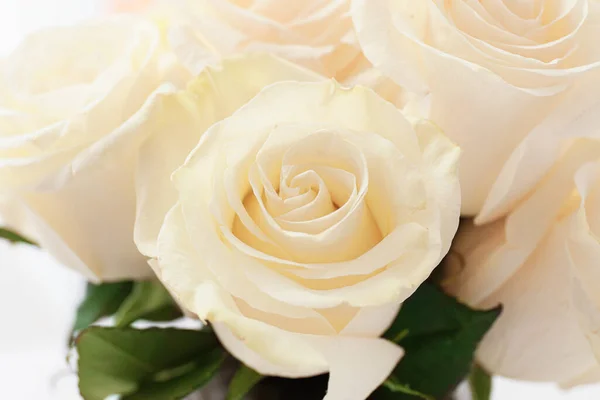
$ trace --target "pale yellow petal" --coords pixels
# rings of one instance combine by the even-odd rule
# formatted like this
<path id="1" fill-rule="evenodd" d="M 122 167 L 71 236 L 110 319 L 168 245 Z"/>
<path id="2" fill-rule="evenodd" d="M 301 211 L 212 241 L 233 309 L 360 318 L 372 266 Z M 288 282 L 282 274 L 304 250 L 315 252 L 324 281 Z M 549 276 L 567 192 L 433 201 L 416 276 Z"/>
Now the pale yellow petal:
<path id="1" fill-rule="evenodd" d="M 524 380 L 561 382 L 576 378 L 597 363 L 585 334 L 580 326 L 569 283 L 571 279 L 570 264 L 565 242 L 566 230 L 564 226 L 555 228 L 526 260 L 520 261 L 507 257 L 501 267 L 514 269 L 514 263 L 518 263 L 518 271 L 484 301 L 470 304 L 484 309 L 499 304 L 503 304 L 503 313 L 486 335 L 477 352 L 478 361 L 490 371 L 505 376 Z M 465 270 L 473 270 L 488 263 L 486 251 L 478 247 L 462 260 Z M 471 228 L 472 239 L 483 238 L 490 245 L 503 235 L 503 225 L 497 222 L 495 230 Z"/>
<path id="2" fill-rule="evenodd" d="M 383 339 L 302 335 L 278 331 L 257 321 L 246 319 L 235 311 L 232 304 L 220 297 L 211 286 L 197 288 L 197 306 L 206 311 L 198 313 L 216 322 L 215 329 L 224 346 L 238 358 L 263 374 L 291 377 L 310 376 L 329 371 L 330 375 L 327 400 L 358 400 L 368 397 L 387 377 L 402 355 L 402 350 L 394 344 Z M 243 337 L 243 341 L 238 338 Z"/>

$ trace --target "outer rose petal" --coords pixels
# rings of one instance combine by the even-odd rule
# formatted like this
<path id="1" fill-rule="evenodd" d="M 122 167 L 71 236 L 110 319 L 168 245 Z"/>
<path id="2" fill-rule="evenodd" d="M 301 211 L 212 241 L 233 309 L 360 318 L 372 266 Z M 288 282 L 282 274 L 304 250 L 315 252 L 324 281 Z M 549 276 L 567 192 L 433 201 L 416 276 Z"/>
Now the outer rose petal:
<path id="1" fill-rule="evenodd" d="M 596 293 L 600 275 L 597 260 L 600 255 L 598 236 L 600 209 L 597 205 L 600 192 L 599 142 L 578 138 L 561 156 L 536 190 L 515 210 L 505 219 L 478 227 L 464 223 L 455 241 L 454 254 L 448 263 L 450 277 L 446 283 L 448 289 L 473 306 L 488 307 L 500 302 L 504 307 L 503 314 L 485 338 L 478 352 L 479 360 L 493 372 L 519 379 L 559 382 L 562 386 L 572 386 L 597 381 L 600 364 L 600 339 L 597 333 L 600 328 L 600 296 Z"/>
<path id="2" fill-rule="evenodd" d="M 62 182 L 57 188 L 15 194 L 26 210 L 27 225 L 35 229 L 35 236 L 42 246 L 63 264 L 81 272 L 90 280 L 103 281 L 144 278 L 153 275 L 143 256 L 138 252 L 132 240 L 135 211 L 134 172 L 136 153 L 141 141 L 155 128 L 156 120 L 147 116 L 156 114 L 162 108 L 165 94 L 158 92 L 118 130 L 95 144 L 59 170 L 52 180 Z M 0 167 L 0 176 L 6 172 Z"/>
<path id="3" fill-rule="evenodd" d="M 22 205 L 15 201 L 14 197 L 0 194 L 0 226 L 12 230 L 37 243 L 38 241 L 37 235 L 35 227 L 31 224 L 27 215 L 27 210 Z"/>
<path id="4" fill-rule="evenodd" d="M 595 81 L 583 82 L 572 89 L 566 98 L 560 112 L 552 113 L 533 129 L 514 151 L 503 167 L 489 194 L 481 211 L 476 220 L 479 225 L 494 219 L 506 213 L 525 195 L 536 185 L 558 160 L 564 147 L 577 138 L 598 138 L 600 134 L 597 127 L 600 123 L 600 102 L 595 92 L 590 92 L 589 87 L 600 86 L 600 76 L 596 76 Z"/>
<path id="5" fill-rule="evenodd" d="M 314 347 L 320 351 L 320 355 L 328 366 L 322 372 L 330 371 L 330 378 L 327 395 L 323 400 L 336 400 L 359 399 L 367 398 L 388 376 L 403 355 L 403 350 L 391 343 L 382 339 L 368 338 L 339 337 L 330 339 L 326 338 L 314 338 Z M 247 365 L 265 375 L 271 375 L 298 378 L 307 376 L 286 371 L 264 359 L 250 349 L 224 325 L 215 323 L 214 328 L 222 344 L 237 358 L 241 360 Z M 312 373 L 309 376 L 317 374 Z"/>
<path id="6" fill-rule="evenodd" d="M 581 375 L 569 381 L 561 382 L 561 387 L 568 389 L 578 386 L 593 384 L 599 382 L 600 382 L 600 365 L 592 368 Z"/>
<path id="7" fill-rule="evenodd" d="M 600 163 L 596 161 L 586 165 L 579 170 L 576 177 L 577 189 L 581 197 L 580 209 L 571 217 L 570 234 L 568 246 L 573 272 L 573 292 L 574 302 L 579 314 L 581 323 L 591 344 L 600 365 L 600 296 L 596 287 L 600 281 L 600 269 L 597 261 L 600 254 L 600 243 L 598 234 L 600 227 L 600 209 L 598 202 L 600 191 Z"/>
<path id="8" fill-rule="evenodd" d="M 530 196 L 527 200 L 520 204 L 506 219 L 506 235 L 505 242 L 489 252 L 486 263 L 469 268 L 469 273 L 462 275 L 460 279 L 460 295 L 462 299 L 472 304 L 478 304 L 503 285 L 521 266 L 533 252 L 555 222 L 556 217 L 564 206 L 573 190 L 573 176 L 582 163 L 596 159 L 600 151 L 600 142 L 582 140 L 574 143 L 562 156 L 548 175 Z"/>
<path id="9" fill-rule="evenodd" d="M 478 361 L 489 371 L 512 378 L 536 381 L 569 382 L 598 365 L 584 331 L 580 326 L 569 283 L 572 275 L 569 269 L 569 258 L 565 244 L 567 234 L 565 224 L 553 230 L 528 259 L 519 265 L 519 270 L 497 290 L 483 301 L 470 305 L 485 308 L 499 304 L 503 305 L 503 314 L 484 338 L 477 352 Z M 449 268 L 462 268 L 456 264 L 463 263 L 463 275 L 486 265 L 489 250 L 494 248 L 504 240 L 504 221 L 500 221 L 484 227 L 464 226 L 455 241 L 455 254 Z M 513 261 L 508 256 L 500 268 L 513 268 Z M 452 290 L 460 295 L 460 286 L 454 286 Z"/>
<path id="10" fill-rule="evenodd" d="M 216 321 L 215 329 L 224 346 L 238 358 L 263 374 L 296 378 L 315 375 L 329 371 L 330 377 L 327 396 L 323 400 L 366 399 L 388 376 L 403 354 L 402 350 L 396 345 L 386 340 L 372 337 L 317 336 L 295 334 L 278 330 L 254 320 L 244 318 L 228 308 L 223 301 L 219 300 L 214 287 L 198 287 L 197 292 L 197 309 L 208 309 L 207 313 L 199 313 L 200 317 Z M 254 350 L 269 357 L 265 359 Z M 288 366 L 282 368 L 281 362 Z M 244 337 L 243 342 L 237 337 Z M 235 335 L 229 329 L 234 329 Z"/>
<path id="11" fill-rule="evenodd" d="M 285 371 L 282 367 L 269 362 L 245 345 L 244 342 L 237 338 L 225 324 L 219 323 L 214 323 L 215 330 L 220 340 L 229 351 L 254 369 L 266 375 L 273 375 L 293 377 L 301 377 L 305 376 L 292 371 Z M 350 339 L 356 335 L 366 338 L 379 336 L 385 332 L 398 311 L 399 305 L 392 305 L 376 308 L 364 308 L 359 310 L 358 314 L 344 329 L 342 333 Z M 362 339 L 363 343 L 372 348 L 372 339 Z M 394 347 L 393 355 L 398 351 L 398 347 Z M 315 367 L 315 371 L 319 371 L 319 367 Z M 369 358 L 365 355 L 364 359 Z M 326 367 L 323 371 L 327 371 Z"/>

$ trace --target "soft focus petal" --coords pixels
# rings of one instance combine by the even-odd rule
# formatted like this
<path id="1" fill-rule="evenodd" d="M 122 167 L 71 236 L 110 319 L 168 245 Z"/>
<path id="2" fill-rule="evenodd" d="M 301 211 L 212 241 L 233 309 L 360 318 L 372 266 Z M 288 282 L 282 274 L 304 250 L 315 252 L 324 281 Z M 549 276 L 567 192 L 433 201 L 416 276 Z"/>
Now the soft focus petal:
<path id="1" fill-rule="evenodd" d="M 167 94 L 187 76 L 161 42 L 161 31 L 155 23 L 140 16 L 120 15 L 85 22 L 71 26 L 49 28 L 31 35 L 1 64 L 0 72 L 0 185 L 10 200 L 26 209 L 27 226 L 36 231 L 32 234 L 44 248 L 65 265 L 82 272 L 87 278 L 97 281 L 107 281 L 144 278 L 153 275 L 132 239 L 136 210 L 134 177 L 139 148 L 158 124 L 156 117 L 165 104 Z"/>
<path id="2" fill-rule="evenodd" d="M 178 16 L 170 27 L 171 43 L 182 60 L 193 73 L 199 73 L 204 66 L 224 57 L 240 53 L 270 53 L 302 65 L 328 77 L 334 77 L 340 81 L 348 79 L 368 66 L 355 39 L 349 12 L 349 0 L 306 1 L 300 2 L 233 2 L 226 0 L 189 0 L 178 3 Z"/>
<path id="3" fill-rule="evenodd" d="M 262 329 L 258 324 L 254 324 L 250 321 L 242 322 L 241 316 L 237 319 L 231 312 L 215 311 L 215 329 L 220 340 L 229 351 L 252 368 L 266 375 L 284 376 L 293 378 L 315 375 L 329 370 L 330 376 L 328 390 L 325 400 L 359 400 L 367 397 L 384 381 L 403 354 L 400 348 L 388 341 L 381 339 L 346 337 L 299 337 L 295 334 L 280 332 L 262 332 L 263 337 L 269 338 L 269 343 L 262 344 L 248 340 L 242 341 L 223 323 L 229 323 L 240 336 L 253 329 Z M 267 346 L 270 355 L 275 358 L 276 348 L 286 353 L 286 363 L 290 358 L 296 361 L 285 370 L 260 356 L 249 346 Z M 204 303 L 207 298 L 200 297 Z M 255 332 L 251 337 L 258 337 Z M 267 350 L 263 347 L 261 353 Z"/>
<path id="4" fill-rule="evenodd" d="M 469 304 L 484 308 L 499 304 L 503 304 L 503 313 L 485 337 L 477 352 L 478 359 L 487 370 L 505 376 L 524 380 L 562 382 L 571 380 L 598 364 L 584 332 L 580 327 L 569 284 L 571 277 L 569 269 L 569 259 L 565 243 L 566 231 L 564 224 L 552 231 L 531 255 L 519 265 L 519 270 L 483 302 Z M 504 239 L 504 223 L 500 221 L 487 228 L 467 227 L 458 236 L 455 253 L 456 270 L 461 269 L 463 275 L 486 265 L 488 255 L 486 250 Z M 513 268 L 513 260 L 507 258 L 503 266 L 507 268 Z"/>

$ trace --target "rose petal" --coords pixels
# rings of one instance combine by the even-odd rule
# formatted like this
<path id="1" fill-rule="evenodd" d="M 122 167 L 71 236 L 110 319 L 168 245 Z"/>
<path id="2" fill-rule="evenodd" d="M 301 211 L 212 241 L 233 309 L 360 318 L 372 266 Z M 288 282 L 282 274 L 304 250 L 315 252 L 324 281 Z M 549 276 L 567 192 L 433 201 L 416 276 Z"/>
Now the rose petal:
<path id="1" fill-rule="evenodd" d="M 264 374 L 291 377 L 311 376 L 326 371 L 330 372 L 329 386 L 326 400 L 346 399 L 362 399 L 368 397 L 387 377 L 402 355 L 402 350 L 394 344 L 383 339 L 367 338 L 312 336 L 279 332 L 257 321 L 245 319 L 238 315 L 221 300 L 217 299 L 214 289 L 199 288 L 197 301 L 203 309 L 211 309 L 203 315 L 210 315 L 212 320 L 216 320 L 215 329 L 224 346 L 238 358 L 249 364 L 254 369 Z M 240 335 L 245 338 L 243 342 L 239 339 Z M 370 364 L 364 360 L 374 360 Z"/>
<path id="2" fill-rule="evenodd" d="M 579 324 L 578 317 L 574 310 L 571 297 L 569 260 L 565 245 L 566 231 L 564 225 L 553 229 L 526 260 L 519 261 L 506 257 L 502 267 L 513 268 L 517 263 L 518 271 L 483 302 L 468 303 L 474 306 L 485 308 L 501 303 L 504 309 L 502 315 L 486 335 L 477 352 L 477 358 L 486 369 L 507 377 L 537 381 L 567 381 L 575 378 L 596 365 L 597 361 L 590 350 L 590 345 Z M 467 232 L 458 236 L 464 240 L 463 249 L 477 249 L 466 251 L 466 271 L 472 271 L 488 262 L 485 247 L 478 247 L 474 241 L 483 238 L 492 245 L 502 239 L 505 224 L 498 222 L 483 231 L 478 228 L 465 228 Z"/>

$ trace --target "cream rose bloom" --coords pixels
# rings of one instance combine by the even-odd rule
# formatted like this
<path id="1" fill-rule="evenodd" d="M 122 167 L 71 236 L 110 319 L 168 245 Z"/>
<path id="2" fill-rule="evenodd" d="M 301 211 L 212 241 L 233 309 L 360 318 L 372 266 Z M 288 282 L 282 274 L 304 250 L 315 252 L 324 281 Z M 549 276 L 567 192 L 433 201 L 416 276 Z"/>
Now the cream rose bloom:
<path id="1" fill-rule="evenodd" d="M 30 233 L 33 227 L 35 239 L 61 262 L 94 280 L 113 280 L 148 276 L 153 273 L 133 242 L 135 210 L 134 168 L 138 149 L 143 138 L 151 129 L 151 121 L 144 117 L 151 109 L 160 106 L 159 85 L 166 80 L 177 77 L 172 62 L 174 57 L 162 52 L 160 32 L 155 25 L 144 20 L 130 17 L 119 17 L 111 19 L 87 22 L 76 26 L 46 29 L 29 36 L 11 55 L 0 63 L 0 195 L 10 203 L 6 206 L 12 210 L 6 219 L 14 221 L 14 206 L 20 206 L 24 217 L 20 221 Z"/>
<path id="2" fill-rule="evenodd" d="M 486 308 L 501 303 L 504 307 L 503 313 L 480 345 L 477 356 L 481 363 L 492 372 L 514 378 L 539 381 L 552 381 L 567 386 L 600 381 L 600 264 L 600 147 L 598 123 L 600 108 L 596 107 L 587 120 L 594 120 L 593 135 L 586 137 L 572 137 L 559 156 L 554 159 L 553 167 L 510 215 L 504 219 L 479 227 L 465 223 L 459 231 L 447 263 L 450 276 L 445 284 L 448 289 L 470 305 Z M 582 119 L 569 127 L 568 132 L 583 132 Z"/>
<path id="3" fill-rule="evenodd" d="M 292 1 L 268 0 L 235 1 L 231 0 L 179 0 L 168 4 L 174 9 L 170 23 L 170 41 L 182 59 L 192 72 L 197 74 L 207 65 L 215 64 L 215 60 L 235 54 L 251 52 L 271 53 L 303 65 L 327 77 L 336 77 L 340 82 L 369 66 L 363 56 L 356 40 L 349 12 L 350 0 L 314 0 Z"/>
<path id="4" fill-rule="evenodd" d="M 220 70 L 209 68 L 186 90 L 173 97 L 172 107 L 160 113 L 163 120 L 181 122 L 176 126 L 166 123 L 164 133 L 157 133 L 141 159 L 139 192 L 173 194 L 171 205 L 153 201 L 140 205 L 136 239 L 161 280 L 188 312 L 211 322 L 222 343 L 235 356 L 262 374 L 290 377 L 302 377 L 331 372 L 327 400 L 365 399 L 387 377 L 403 353 L 398 346 L 379 337 L 393 321 L 400 304 L 423 282 L 446 253 L 458 224 L 460 193 L 455 165 L 460 151 L 433 125 L 422 120 L 411 124 L 400 111 L 367 88 L 346 89 L 288 63 L 270 57 L 248 56 L 227 61 Z M 161 168 L 149 162 L 158 155 L 171 154 L 165 158 L 180 159 L 182 152 L 189 156 L 168 181 L 174 162 Z M 295 82 L 270 83 L 292 76 Z M 167 140 L 172 137 L 191 138 L 188 142 Z M 203 134 L 195 149 L 189 142 Z"/>
<path id="5" fill-rule="evenodd" d="M 536 155 L 524 154 L 542 147 L 556 147 L 558 140 L 550 132 L 552 126 L 546 120 L 585 111 L 600 90 L 600 2 L 592 0 L 487 0 L 481 1 L 459 0 L 353 0 L 352 14 L 360 44 L 366 57 L 385 74 L 406 88 L 430 97 L 430 118 L 461 146 L 464 154 L 461 170 L 461 185 L 463 192 L 463 213 L 470 215 L 480 214 L 478 222 L 488 221 L 504 214 L 533 186 L 519 176 L 538 162 Z"/>

